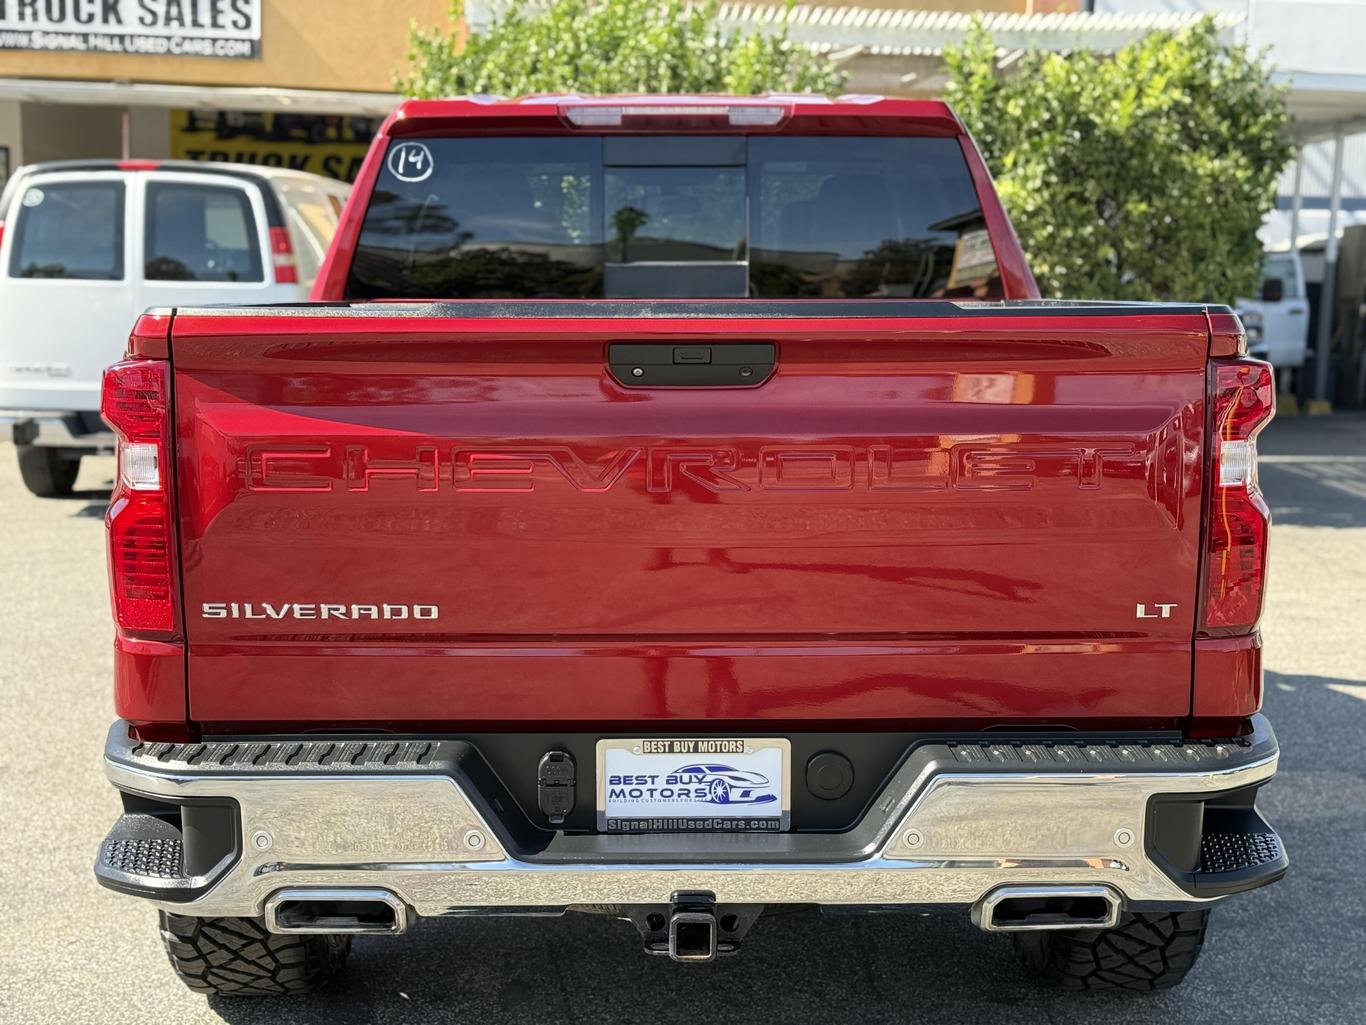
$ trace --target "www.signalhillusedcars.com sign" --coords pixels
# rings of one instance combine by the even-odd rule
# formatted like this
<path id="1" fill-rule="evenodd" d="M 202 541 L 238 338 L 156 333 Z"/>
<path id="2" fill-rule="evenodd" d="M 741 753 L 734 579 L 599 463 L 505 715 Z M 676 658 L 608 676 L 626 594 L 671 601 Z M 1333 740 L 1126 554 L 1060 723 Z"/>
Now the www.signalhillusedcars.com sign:
<path id="1" fill-rule="evenodd" d="M 234 58 L 255 58 L 260 56 L 261 24 L 261 0 L 0 0 L 0 49 L 118 54 Z"/>

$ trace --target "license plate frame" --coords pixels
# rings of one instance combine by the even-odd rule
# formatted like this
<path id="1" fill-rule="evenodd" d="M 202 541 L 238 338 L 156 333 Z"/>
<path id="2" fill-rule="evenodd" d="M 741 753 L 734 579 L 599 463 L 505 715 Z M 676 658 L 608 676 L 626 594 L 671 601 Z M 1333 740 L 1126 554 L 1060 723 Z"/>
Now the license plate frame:
<path id="1" fill-rule="evenodd" d="M 598 831 L 606 833 L 711 833 L 782 832 L 790 829 L 791 801 L 791 744 L 787 738 L 690 737 L 602 738 L 596 744 L 596 810 Z"/>

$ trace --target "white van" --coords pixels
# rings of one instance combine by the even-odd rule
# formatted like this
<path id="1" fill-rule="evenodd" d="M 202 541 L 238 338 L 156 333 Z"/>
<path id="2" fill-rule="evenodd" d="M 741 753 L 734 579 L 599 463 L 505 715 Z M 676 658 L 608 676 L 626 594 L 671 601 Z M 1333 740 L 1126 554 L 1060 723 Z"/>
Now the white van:
<path id="1" fill-rule="evenodd" d="M 0 198 L 0 419 L 11 423 L 23 480 L 33 494 L 50 497 L 71 493 L 82 455 L 112 450 L 113 438 L 98 416 L 102 369 L 120 358 L 136 315 L 151 306 L 304 301 L 329 243 L 350 186 L 306 173 L 245 165 L 138 160 L 54 162 L 23 167 L 9 180 Z"/>

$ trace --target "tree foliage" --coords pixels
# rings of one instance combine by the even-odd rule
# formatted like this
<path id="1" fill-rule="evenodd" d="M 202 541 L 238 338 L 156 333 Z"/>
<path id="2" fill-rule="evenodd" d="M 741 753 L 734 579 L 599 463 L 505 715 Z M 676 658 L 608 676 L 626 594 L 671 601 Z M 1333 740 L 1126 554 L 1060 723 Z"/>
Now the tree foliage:
<path id="1" fill-rule="evenodd" d="M 979 24 L 962 46 L 945 53 L 951 80 L 946 95 L 978 140 L 1044 295 L 1054 297 L 1225 301 L 1253 293 L 1258 281 L 1261 247 L 1255 234 L 1275 200 L 1276 182 L 1292 151 L 1284 136 L 1287 118 L 1283 97 L 1256 56 L 1243 47 L 1221 44 L 1211 19 L 1180 33 L 1152 33 L 1108 58 L 1082 52 L 1065 55 L 1030 51 L 1005 75 L 997 69 L 995 44 Z"/>
<path id="2" fill-rule="evenodd" d="M 611 93 L 676 93 L 717 92 L 747 95 L 767 91 L 834 93 L 841 89 L 845 76 L 827 58 L 789 40 L 784 23 L 773 32 L 722 32 L 716 22 L 717 0 L 690 3 L 679 0 L 511 0 L 488 31 L 461 40 L 453 30 L 413 28 L 410 40 L 410 76 L 399 83 L 403 92 L 416 98 L 485 93 L 512 95 L 552 92 Z M 462 0 L 454 0 L 451 11 L 452 25 L 459 25 L 465 9 Z"/>

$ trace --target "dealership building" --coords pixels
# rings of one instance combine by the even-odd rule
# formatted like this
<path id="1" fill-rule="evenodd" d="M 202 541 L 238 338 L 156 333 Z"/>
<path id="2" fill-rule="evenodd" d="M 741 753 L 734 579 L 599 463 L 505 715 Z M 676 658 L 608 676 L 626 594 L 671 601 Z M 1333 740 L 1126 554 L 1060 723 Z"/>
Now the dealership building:
<path id="1" fill-rule="evenodd" d="M 430 27 L 447 23 L 449 0 L 407 0 L 401 6 L 381 0 L 45 0 L 0 0 L 0 181 L 19 164 L 58 159 L 126 157 L 234 160 L 287 166 L 350 179 L 375 126 L 396 104 L 395 74 L 405 66 L 410 20 Z"/>

